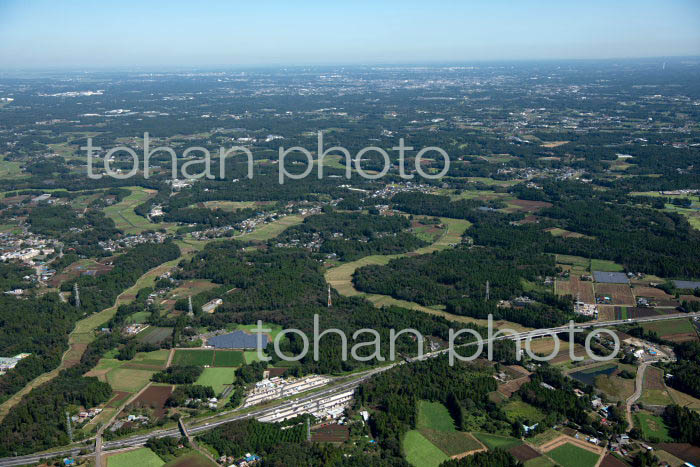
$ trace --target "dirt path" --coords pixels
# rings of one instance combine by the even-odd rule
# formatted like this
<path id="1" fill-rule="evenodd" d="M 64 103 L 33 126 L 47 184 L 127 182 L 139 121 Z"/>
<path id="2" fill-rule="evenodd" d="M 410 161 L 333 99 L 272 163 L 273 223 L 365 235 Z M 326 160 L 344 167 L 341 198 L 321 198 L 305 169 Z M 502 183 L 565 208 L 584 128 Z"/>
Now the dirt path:
<path id="1" fill-rule="evenodd" d="M 653 361 L 643 362 L 638 368 L 638 369 L 635 381 L 635 392 L 627 399 L 626 404 L 626 413 L 628 424 L 627 430 L 628 432 L 632 429 L 633 425 L 633 421 L 631 411 L 631 407 L 641 396 L 643 389 L 644 376 L 646 369 Z"/>

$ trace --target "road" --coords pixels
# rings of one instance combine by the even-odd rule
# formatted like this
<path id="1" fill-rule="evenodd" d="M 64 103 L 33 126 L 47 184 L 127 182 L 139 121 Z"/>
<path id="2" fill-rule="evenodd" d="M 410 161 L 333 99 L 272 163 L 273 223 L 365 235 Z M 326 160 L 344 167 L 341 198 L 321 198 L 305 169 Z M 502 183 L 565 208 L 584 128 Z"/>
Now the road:
<path id="1" fill-rule="evenodd" d="M 651 364 L 657 361 L 645 361 L 640 364 L 637 371 L 635 382 L 635 392 L 627 399 L 626 404 L 626 410 L 628 425 L 627 431 L 631 430 L 633 426 L 633 422 L 631 412 L 631 407 L 641 396 L 643 388 L 644 375 L 647 367 Z"/>
<path id="2" fill-rule="evenodd" d="M 225 417 L 220 420 L 209 422 L 202 420 L 193 423 L 187 427 L 187 431 L 192 434 L 200 433 L 224 424 L 253 417 L 257 418 L 267 415 L 271 415 L 279 410 L 297 407 L 305 403 L 317 401 L 333 394 L 357 387 L 368 379 L 377 374 L 406 363 L 402 361 L 393 364 L 365 371 L 348 377 L 348 381 L 336 384 L 329 388 L 307 395 L 303 395 L 292 400 L 282 401 L 272 406 L 245 413 L 238 413 L 240 409 L 217 414 L 216 418 Z M 160 430 L 119 440 L 102 443 L 102 450 L 111 450 L 144 445 L 148 439 L 155 437 L 179 436 L 181 431 L 177 428 L 167 430 Z M 585 329 L 607 327 L 625 324 L 660 321 L 681 318 L 692 318 L 700 316 L 700 313 L 679 313 L 652 317 L 602 322 L 592 322 L 576 324 L 574 328 Z M 0 467 L 10 467 L 37 463 L 43 459 L 58 456 L 62 457 L 75 456 L 79 454 L 80 448 L 58 451 L 45 454 L 35 454 L 18 457 L 0 459 Z M 561 326 L 554 328 L 537 330 L 498 336 L 492 340 L 520 340 L 548 336 L 554 333 L 568 332 L 569 326 Z M 421 359 L 431 358 L 448 352 L 448 348 L 425 354 Z M 641 385 L 643 381 L 643 371 L 639 371 L 637 375 L 637 388 L 635 394 L 641 395 Z"/>

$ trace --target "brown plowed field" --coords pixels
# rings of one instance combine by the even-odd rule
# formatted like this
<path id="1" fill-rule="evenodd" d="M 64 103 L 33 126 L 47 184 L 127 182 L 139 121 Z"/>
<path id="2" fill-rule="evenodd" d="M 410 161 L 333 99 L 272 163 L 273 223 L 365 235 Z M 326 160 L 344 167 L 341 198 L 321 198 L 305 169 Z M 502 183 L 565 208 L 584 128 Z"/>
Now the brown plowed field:
<path id="1" fill-rule="evenodd" d="M 558 295 L 570 295 L 575 298 L 579 296 L 584 303 L 591 304 L 595 303 L 593 288 L 593 283 L 589 281 L 582 281 L 576 276 L 574 275 L 570 277 L 568 281 L 556 281 L 556 290 Z"/>
<path id="2" fill-rule="evenodd" d="M 541 454 L 531 447 L 523 443 L 522 445 L 514 447 L 508 450 L 508 452 L 521 462 L 525 462 L 527 461 L 541 456 Z"/>
<path id="3" fill-rule="evenodd" d="M 311 441 L 316 442 L 332 442 L 341 443 L 349 439 L 349 430 L 347 426 L 332 424 L 325 425 L 313 430 L 311 437 Z"/>
<path id="4" fill-rule="evenodd" d="M 161 418 L 166 414 L 165 403 L 173 391 L 173 386 L 150 386 L 132 403 L 135 405 L 149 407 L 154 409 L 154 417 Z"/>
<path id="5" fill-rule="evenodd" d="M 656 448 L 663 450 L 684 461 L 692 463 L 694 465 L 700 465 L 700 448 L 687 443 L 661 443 L 653 446 Z"/>
<path id="6" fill-rule="evenodd" d="M 595 293 L 598 298 L 605 296 L 611 297 L 611 304 L 616 305 L 624 305 L 633 306 L 636 304 L 629 285 L 622 284 L 595 283 Z"/>

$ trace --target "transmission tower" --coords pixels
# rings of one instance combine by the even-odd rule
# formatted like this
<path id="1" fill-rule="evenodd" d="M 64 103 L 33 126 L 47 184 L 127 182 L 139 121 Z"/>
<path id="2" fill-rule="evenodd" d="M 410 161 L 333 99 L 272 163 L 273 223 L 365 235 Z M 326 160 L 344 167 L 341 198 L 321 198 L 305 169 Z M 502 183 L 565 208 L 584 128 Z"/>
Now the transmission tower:
<path id="1" fill-rule="evenodd" d="M 75 283 L 74 286 L 74 299 L 76 307 L 76 308 L 80 308 L 81 305 L 80 302 L 79 287 L 77 283 Z"/>
<path id="2" fill-rule="evenodd" d="M 70 418 L 68 411 L 65 412 L 66 418 L 66 427 L 67 433 L 71 443 L 73 442 L 73 435 L 71 423 Z"/>
<path id="3" fill-rule="evenodd" d="M 331 308 L 332 306 L 331 289 L 331 287 L 329 283 L 328 286 L 328 299 L 327 304 L 328 308 Z"/>
<path id="4" fill-rule="evenodd" d="M 311 437 L 310 425 L 309 421 L 309 417 L 307 415 L 306 419 L 307 437 L 307 441 L 310 441 Z"/>
<path id="5" fill-rule="evenodd" d="M 194 315 L 193 310 L 192 299 L 190 295 L 188 298 L 188 315 L 189 317 L 193 317 Z"/>
<path id="6" fill-rule="evenodd" d="M 490 285 L 489 281 L 486 281 L 485 292 L 485 301 L 488 301 L 490 298 Z"/>

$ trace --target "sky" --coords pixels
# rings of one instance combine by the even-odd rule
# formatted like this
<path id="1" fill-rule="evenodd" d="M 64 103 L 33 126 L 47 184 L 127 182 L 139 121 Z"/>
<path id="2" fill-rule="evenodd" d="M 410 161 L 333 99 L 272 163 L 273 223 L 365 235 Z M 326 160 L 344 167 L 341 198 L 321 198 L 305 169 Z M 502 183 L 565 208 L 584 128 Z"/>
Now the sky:
<path id="1" fill-rule="evenodd" d="M 700 56 L 700 0 L 501 0 L 416 1 L 406 0 L 245 1 L 175 0 L 101 2 L 82 0 L 0 0 L 0 69 L 34 68 L 185 67 L 235 67 L 279 65 L 441 63 L 500 60 L 580 59 L 684 56 Z"/>

